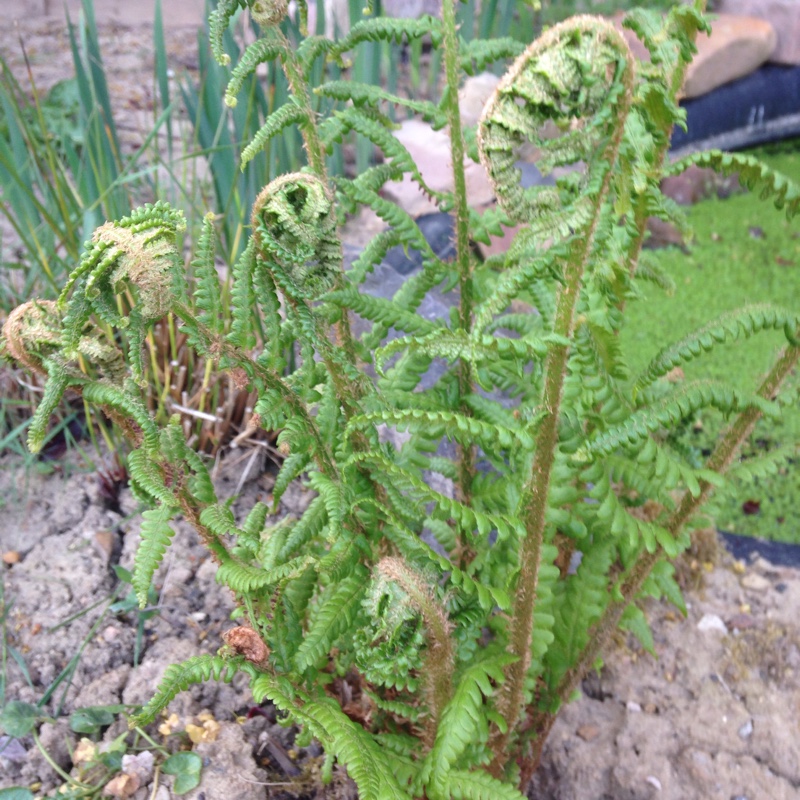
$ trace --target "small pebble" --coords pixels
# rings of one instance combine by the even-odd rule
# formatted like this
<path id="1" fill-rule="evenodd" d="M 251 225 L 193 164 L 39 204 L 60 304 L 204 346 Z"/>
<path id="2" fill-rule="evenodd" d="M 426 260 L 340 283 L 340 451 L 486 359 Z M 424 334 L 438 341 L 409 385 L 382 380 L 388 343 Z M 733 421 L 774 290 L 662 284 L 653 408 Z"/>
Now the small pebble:
<path id="1" fill-rule="evenodd" d="M 742 587 L 748 590 L 756 592 L 766 592 L 771 586 L 770 581 L 762 576 L 755 573 L 751 573 L 744 576 L 741 580 Z"/>
<path id="2" fill-rule="evenodd" d="M 654 776 L 647 776 L 646 782 L 654 787 L 658 792 L 662 791 L 662 785 L 659 779 Z"/>
<path id="3" fill-rule="evenodd" d="M 738 630 L 745 630 L 753 627 L 756 625 L 756 621 L 754 617 L 747 613 L 741 613 L 735 615 L 729 620 L 728 624 L 730 628 Z"/>
<path id="4" fill-rule="evenodd" d="M 589 724 L 585 724 L 578 727 L 576 731 L 577 736 L 587 742 L 591 741 L 597 737 L 600 733 L 600 729 L 597 725 Z"/>
<path id="5" fill-rule="evenodd" d="M 752 720 L 748 720 L 747 722 L 740 727 L 738 731 L 738 735 L 743 739 L 748 739 L 752 735 L 753 731 L 753 725 Z"/>
<path id="6" fill-rule="evenodd" d="M 642 709 L 640 704 L 634 701 L 628 701 L 626 704 L 626 708 L 628 712 L 633 713 L 641 713 Z"/>
<path id="7" fill-rule="evenodd" d="M 129 754 L 123 755 L 121 763 L 123 773 L 138 779 L 140 786 L 146 785 L 152 781 L 154 773 L 154 756 L 152 752 L 148 751 L 143 751 L 136 754 Z"/>
<path id="8" fill-rule="evenodd" d="M 7 551 L 2 554 L 2 561 L 6 564 L 10 566 L 18 563 L 21 559 L 20 553 L 16 551 Z"/>
<path id="9" fill-rule="evenodd" d="M 712 614 L 705 614 L 698 623 L 697 627 L 701 632 L 714 631 L 718 631 L 726 635 L 728 634 L 728 628 L 719 616 Z"/>

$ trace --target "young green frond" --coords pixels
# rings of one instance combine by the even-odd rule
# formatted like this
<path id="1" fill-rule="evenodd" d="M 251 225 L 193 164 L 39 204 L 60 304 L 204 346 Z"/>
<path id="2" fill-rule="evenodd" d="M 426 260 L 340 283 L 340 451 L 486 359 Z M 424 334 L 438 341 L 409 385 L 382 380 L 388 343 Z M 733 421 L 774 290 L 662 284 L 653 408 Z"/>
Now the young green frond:
<path id="1" fill-rule="evenodd" d="M 252 679 L 257 675 L 254 666 L 241 657 L 227 658 L 209 654 L 192 657 L 181 663 L 169 666 L 165 672 L 155 695 L 143 708 L 140 712 L 131 718 L 131 725 L 142 727 L 156 720 L 160 714 L 179 693 L 187 690 L 194 684 L 212 680 L 230 683 L 239 670 L 248 673 Z"/>

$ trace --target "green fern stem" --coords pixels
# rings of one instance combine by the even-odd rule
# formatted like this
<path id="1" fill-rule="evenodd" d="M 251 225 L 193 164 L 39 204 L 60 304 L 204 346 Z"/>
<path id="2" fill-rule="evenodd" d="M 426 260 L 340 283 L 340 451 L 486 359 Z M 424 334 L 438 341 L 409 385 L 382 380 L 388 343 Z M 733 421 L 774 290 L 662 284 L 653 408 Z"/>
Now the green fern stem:
<path id="1" fill-rule="evenodd" d="M 643 552 L 634 563 L 619 587 L 618 599 L 612 599 L 590 634 L 586 648 L 573 666 L 566 672 L 557 689 L 557 697 L 562 702 L 566 701 L 573 693 L 586 673 L 596 661 L 617 629 L 625 609 L 636 599 L 655 565 L 664 557 L 663 549 L 659 546 L 652 552 Z M 762 413 L 756 406 L 750 406 L 738 416 L 725 432 L 706 464 L 706 468 L 722 475 L 727 471 L 741 446 L 751 434 Z M 714 488 L 708 481 L 700 481 L 700 491 L 696 496 L 687 491 L 664 526 L 676 538 L 683 528 L 708 499 Z M 800 347 L 789 345 L 783 352 L 758 390 L 759 397 L 770 400 L 775 397 L 783 383 L 800 361 Z M 528 768 L 532 772 L 538 764 L 546 738 L 557 715 L 549 712 L 533 711 L 531 729 L 537 731 Z"/>
<path id="2" fill-rule="evenodd" d="M 455 0 L 444 0 L 442 8 L 443 45 L 447 91 L 447 113 L 450 131 L 451 155 L 454 181 L 456 262 L 459 275 L 459 328 L 470 333 L 472 325 L 472 309 L 473 305 L 469 239 L 469 214 L 464 163 L 465 151 L 458 97 L 460 64 L 456 23 Z M 468 503 L 471 496 L 471 487 L 475 472 L 475 447 L 458 446 L 460 501 Z M 471 363 L 461 358 L 458 371 L 459 393 L 462 400 L 459 410 L 466 415 L 471 415 L 471 411 L 463 399 L 472 393 L 474 380 Z"/>
<path id="3" fill-rule="evenodd" d="M 517 658 L 506 669 L 506 680 L 498 702 L 498 711 L 507 723 L 505 733 L 495 726 L 489 744 L 494 757 L 488 769 L 494 777 L 500 777 L 509 757 L 508 741 L 524 708 L 524 692 L 527 672 L 530 667 L 535 605 L 546 521 L 547 500 L 556 453 L 558 449 L 560 413 L 570 348 L 564 345 L 553 344 L 545 361 L 543 405 L 546 412 L 537 435 L 531 474 L 520 501 L 521 517 L 525 530 L 519 553 L 520 570 L 509 629 L 510 651 Z M 588 268 L 603 207 L 610 188 L 615 163 L 624 132 L 624 120 L 630 106 L 633 80 L 632 59 L 629 53 L 621 79 L 626 90 L 620 102 L 619 120 L 600 158 L 606 166 L 601 187 L 593 202 L 594 212 L 587 230 L 576 238 L 565 269 L 564 283 L 558 295 L 553 334 L 570 340 L 574 337 L 576 310 L 585 273 Z"/>
<path id="4" fill-rule="evenodd" d="M 452 696 L 452 680 L 455 664 L 455 657 L 450 633 L 451 625 L 444 610 L 437 601 L 430 587 L 426 586 L 424 579 L 407 566 L 400 557 L 385 557 L 379 563 L 376 568 L 388 579 L 399 585 L 422 616 L 426 630 L 427 648 L 425 655 L 425 676 L 429 708 L 429 717 L 427 721 L 428 737 L 432 742 L 443 711 Z"/>

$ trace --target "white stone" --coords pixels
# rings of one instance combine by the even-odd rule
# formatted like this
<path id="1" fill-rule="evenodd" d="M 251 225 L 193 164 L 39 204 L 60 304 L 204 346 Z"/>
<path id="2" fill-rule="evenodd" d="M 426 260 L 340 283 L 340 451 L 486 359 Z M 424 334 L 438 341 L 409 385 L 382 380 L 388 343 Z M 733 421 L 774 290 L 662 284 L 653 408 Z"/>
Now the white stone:
<path id="1" fill-rule="evenodd" d="M 697 627 L 701 632 L 718 631 L 726 635 L 728 634 L 728 628 L 719 616 L 714 614 L 705 614 L 698 623 Z"/>

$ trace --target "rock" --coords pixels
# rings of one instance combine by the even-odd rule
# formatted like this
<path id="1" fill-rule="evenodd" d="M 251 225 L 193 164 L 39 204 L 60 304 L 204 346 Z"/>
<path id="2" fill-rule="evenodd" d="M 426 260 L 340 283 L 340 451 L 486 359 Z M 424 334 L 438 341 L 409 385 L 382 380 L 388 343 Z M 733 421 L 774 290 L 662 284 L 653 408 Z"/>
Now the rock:
<path id="1" fill-rule="evenodd" d="M 124 800 L 133 796 L 140 787 L 140 781 L 137 777 L 123 773 L 121 773 L 110 780 L 105 786 L 103 790 L 103 794 Z"/>
<path id="2" fill-rule="evenodd" d="M 500 80 L 500 77 L 488 72 L 484 72 L 477 75 L 468 77 L 459 92 L 461 119 L 463 126 L 472 126 L 477 125 L 484 107 Z"/>
<path id="3" fill-rule="evenodd" d="M 780 64 L 795 65 L 800 64 L 800 4 L 795 0 L 768 0 L 720 0 L 717 6 L 717 11 L 729 14 L 739 14 L 757 18 L 770 23 L 777 35 L 777 43 L 769 60 Z"/>
<path id="4" fill-rule="evenodd" d="M 683 91 L 685 98 L 699 97 L 724 84 L 748 74 L 769 59 L 775 48 L 777 41 L 776 31 L 769 23 L 755 17 L 721 14 L 712 23 L 711 35 L 701 34 L 697 40 L 698 51 L 688 69 Z"/>
<path id="5" fill-rule="evenodd" d="M 752 735 L 753 731 L 753 724 L 752 720 L 747 720 L 738 730 L 738 735 L 743 739 L 748 739 Z"/>
<path id="6" fill-rule="evenodd" d="M 408 150 L 428 186 L 435 191 L 451 191 L 453 186 L 449 135 L 444 131 L 435 131 L 427 123 L 414 119 L 404 121 L 395 133 L 396 137 Z M 412 216 L 416 217 L 425 214 L 439 212 L 437 205 L 425 196 L 419 186 L 407 174 L 402 180 L 386 184 L 382 193 L 393 200 Z M 465 169 L 467 189 L 470 204 L 474 209 L 486 205 L 495 198 L 483 166 L 465 158 Z"/>
<path id="7" fill-rule="evenodd" d="M 750 573 L 741 578 L 741 583 L 742 587 L 751 591 L 762 593 L 767 591 L 771 585 L 770 581 L 757 573 Z"/>
<path id="8" fill-rule="evenodd" d="M 728 632 L 728 628 L 720 617 L 714 614 L 705 614 L 698 623 L 697 627 L 701 632 L 716 631 L 720 632 L 727 636 Z"/>
<path id="9" fill-rule="evenodd" d="M 736 176 L 724 177 L 717 174 L 713 169 L 697 167 L 693 165 L 680 174 L 663 179 L 661 183 L 661 191 L 680 205 L 691 205 L 714 195 L 723 199 L 742 189 Z"/>
<path id="10" fill-rule="evenodd" d="M 154 757 L 152 752 L 148 751 L 143 751 L 136 754 L 127 754 L 123 756 L 121 764 L 123 773 L 136 778 L 141 786 L 145 785 L 151 782 L 154 774 Z"/>
<path id="11" fill-rule="evenodd" d="M 577 736 L 587 742 L 591 741 L 598 737 L 601 731 L 597 725 L 589 724 L 583 724 L 576 731 Z"/>

